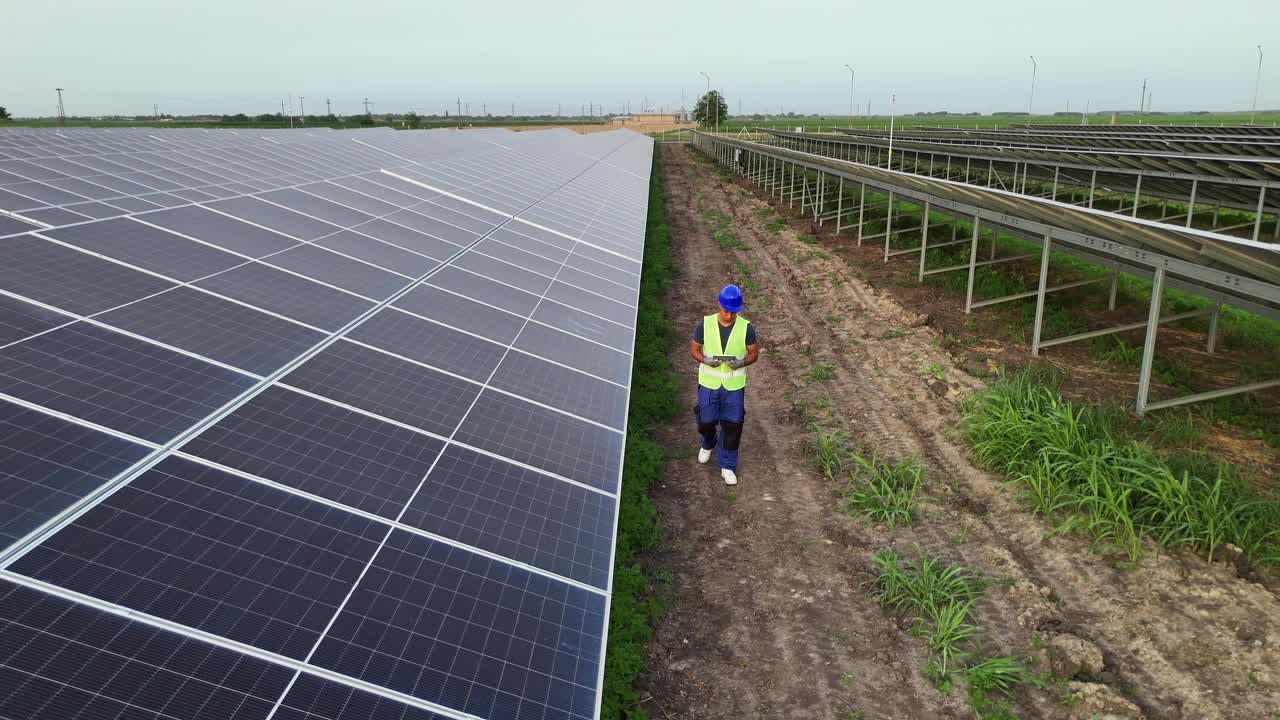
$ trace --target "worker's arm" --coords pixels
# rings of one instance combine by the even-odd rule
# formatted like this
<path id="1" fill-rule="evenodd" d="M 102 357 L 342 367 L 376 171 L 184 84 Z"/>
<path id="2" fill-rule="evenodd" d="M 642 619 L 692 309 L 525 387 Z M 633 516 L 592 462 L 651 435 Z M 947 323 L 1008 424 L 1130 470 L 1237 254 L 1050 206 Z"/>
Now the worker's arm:
<path id="1" fill-rule="evenodd" d="M 760 348 L 758 343 L 747 346 L 747 352 L 743 366 L 751 365 L 757 361 L 758 359 Z"/>
<path id="2" fill-rule="evenodd" d="M 703 344 L 695 340 L 691 340 L 691 349 L 690 354 L 693 359 L 702 364 L 705 360 L 705 356 L 702 350 Z"/>

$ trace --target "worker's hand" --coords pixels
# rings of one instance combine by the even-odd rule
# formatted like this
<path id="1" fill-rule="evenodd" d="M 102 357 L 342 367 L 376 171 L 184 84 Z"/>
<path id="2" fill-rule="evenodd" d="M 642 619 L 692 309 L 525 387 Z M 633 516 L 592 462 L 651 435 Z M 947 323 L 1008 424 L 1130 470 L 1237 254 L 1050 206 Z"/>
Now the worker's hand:
<path id="1" fill-rule="evenodd" d="M 746 366 L 745 359 L 740 359 L 736 358 L 727 362 L 727 364 L 730 368 L 736 370 Z"/>
<path id="2" fill-rule="evenodd" d="M 710 356 L 704 356 L 701 363 L 711 367 L 718 367 L 719 363 Z"/>

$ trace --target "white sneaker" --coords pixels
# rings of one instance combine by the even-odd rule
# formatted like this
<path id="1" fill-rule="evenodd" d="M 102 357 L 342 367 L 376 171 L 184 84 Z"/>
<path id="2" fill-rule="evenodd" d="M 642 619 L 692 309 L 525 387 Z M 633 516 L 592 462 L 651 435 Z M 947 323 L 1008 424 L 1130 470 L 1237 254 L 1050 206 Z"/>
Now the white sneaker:
<path id="1" fill-rule="evenodd" d="M 734 471 L 729 469 L 721 469 L 721 475 L 726 485 L 732 486 L 737 484 L 738 480 Z"/>
<path id="2" fill-rule="evenodd" d="M 698 462 L 701 464 L 706 464 L 711 457 L 712 453 L 712 449 L 705 449 L 700 447 L 698 454 Z"/>

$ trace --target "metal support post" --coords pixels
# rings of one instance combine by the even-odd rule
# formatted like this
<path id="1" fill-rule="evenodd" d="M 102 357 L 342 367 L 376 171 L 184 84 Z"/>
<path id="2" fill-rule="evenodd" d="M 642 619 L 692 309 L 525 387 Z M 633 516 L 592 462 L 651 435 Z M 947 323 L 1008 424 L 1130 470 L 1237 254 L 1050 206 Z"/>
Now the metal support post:
<path id="1" fill-rule="evenodd" d="M 1134 200 L 1131 217 L 1137 217 L 1140 199 L 1140 193 L 1142 181 L 1142 174 L 1139 173 L 1136 180 Z"/>
<path id="2" fill-rule="evenodd" d="M 1108 310 L 1114 311 L 1116 309 L 1116 305 L 1118 292 L 1118 280 L 1119 274 L 1118 270 L 1112 270 L 1111 279 L 1109 291 Z"/>
<path id="3" fill-rule="evenodd" d="M 1255 219 L 1252 237 L 1253 241 L 1257 242 L 1259 240 L 1263 217 L 1263 211 L 1267 187 L 1265 185 L 1260 188 L 1257 206 L 1255 213 Z"/>
<path id="4" fill-rule="evenodd" d="M 838 187 L 837 212 L 836 217 L 836 233 L 837 235 L 842 231 L 843 211 L 843 203 L 844 193 L 843 191 L 844 179 L 842 175 L 839 180 Z"/>
<path id="5" fill-rule="evenodd" d="M 1188 211 L 1185 223 L 1185 227 L 1191 227 L 1195 209 L 1195 204 L 1198 188 L 1198 179 L 1193 179 L 1191 189 L 1188 205 Z"/>
<path id="6" fill-rule="evenodd" d="M 865 194 L 866 186 L 863 182 L 860 186 L 858 223 L 857 238 L 858 247 L 862 246 L 865 211 Z"/>
<path id="7" fill-rule="evenodd" d="M 926 200 L 922 217 L 919 266 L 918 282 L 922 283 L 924 279 L 924 273 L 926 257 L 928 245 L 928 235 L 930 216 L 930 201 Z"/>
<path id="8" fill-rule="evenodd" d="M 1097 175 L 1097 171 L 1096 169 L 1092 171 L 1088 197 L 1087 207 L 1092 208 L 1093 206 Z"/>
<path id="9" fill-rule="evenodd" d="M 1150 381 L 1154 358 L 1157 334 L 1160 318 L 1165 272 L 1164 267 L 1156 267 L 1152 281 L 1152 292 L 1141 364 L 1137 398 L 1136 403 L 1136 414 L 1141 417 L 1145 414 L 1149 395 Z"/>
<path id="10" fill-rule="evenodd" d="M 890 240 L 892 236 L 892 225 L 894 209 L 894 190 L 890 189 L 886 218 L 885 231 L 884 262 L 888 263 L 890 246 Z"/>
<path id="11" fill-rule="evenodd" d="M 1053 182 L 1052 187 L 1052 194 L 1051 199 L 1056 201 L 1057 192 L 1059 179 L 1060 166 L 1055 166 Z"/>
<path id="12" fill-rule="evenodd" d="M 974 226 L 971 241 L 970 258 L 969 262 L 965 306 L 964 310 L 965 314 L 971 313 L 972 307 L 977 258 L 980 224 L 980 216 L 974 216 Z"/>
<path id="13" fill-rule="evenodd" d="M 1040 345 L 1048 276 L 1049 270 L 1049 260 L 1051 249 L 1051 238 L 1047 234 L 1043 239 L 1036 305 L 1031 352 L 1033 356 L 1038 356 L 1040 351 Z"/>
<path id="14" fill-rule="evenodd" d="M 1221 303 L 1215 305 L 1209 321 L 1208 336 L 1206 346 L 1206 352 L 1212 354 L 1216 351 L 1216 347 L 1218 335 L 1219 320 L 1221 311 Z"/>

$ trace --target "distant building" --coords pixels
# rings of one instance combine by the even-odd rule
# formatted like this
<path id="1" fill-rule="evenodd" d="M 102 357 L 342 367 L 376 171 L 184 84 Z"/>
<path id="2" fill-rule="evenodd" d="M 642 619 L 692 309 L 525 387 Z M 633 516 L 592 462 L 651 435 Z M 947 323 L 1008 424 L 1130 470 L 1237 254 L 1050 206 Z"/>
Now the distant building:
<path id="1" fill-rule="evenodd" d="M 611 118 L 611 124 L 618 125 L 650 125 L 678 124 L 682 122 L 681 113 L 677 112 L 669 113 L 638 113 L 627 115 L 619 115 Z"/>

